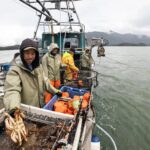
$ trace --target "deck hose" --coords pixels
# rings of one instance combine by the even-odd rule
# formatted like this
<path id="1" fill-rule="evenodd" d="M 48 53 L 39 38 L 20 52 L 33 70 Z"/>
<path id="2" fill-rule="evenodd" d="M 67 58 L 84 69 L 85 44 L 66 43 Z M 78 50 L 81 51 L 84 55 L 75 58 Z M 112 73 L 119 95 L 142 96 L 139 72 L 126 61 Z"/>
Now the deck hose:
<path id="1" fill-rule="evenodd" d="M 97 128 L 100 129 L 104 134 L 105 132 L 105 136 L 106 135 L 109 137 L 113 144 L 115 150 L 117 150 L 117 147 L 115 142 L 108 132 L 104 130 L 101 126 L 96 123 L 94 122 L 96 121 L 94 121 L 90 118 L 88 118 L 88 120 L 95 124 Z"/>

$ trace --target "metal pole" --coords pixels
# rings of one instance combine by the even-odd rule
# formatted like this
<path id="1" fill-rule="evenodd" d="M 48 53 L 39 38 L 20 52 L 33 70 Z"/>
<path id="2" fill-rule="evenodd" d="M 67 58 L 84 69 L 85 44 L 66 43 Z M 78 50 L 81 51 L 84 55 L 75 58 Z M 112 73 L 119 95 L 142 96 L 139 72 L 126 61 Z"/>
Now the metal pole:
<path id="1" fill-rule="evenodd" d="M 72 30 L 71 21 L 70 22 L 71 17 L 69 11 L 69 1 L 66 1 L 67 11 L 69 12 L 67 12 L 69 20 L 70 28 L 70 30 Z"/>
<path id="2" fill-rule="evenodd" d="M 54 19 L 50 16 L 41 11 L 35 7 L 31 5 L 23 0 L 19 0 L 28 6 L 42 14 L 47 17 L 51 20 L 55 21 L 54 22 L 58 23 L 58 21 Z"/>
<path id="3" fill-rule="evenodd" d="M 42 14 L 40 14 L 38 22 L 36 29 L 34 33 L 34 36 L 33 38 L 34 40 L 37 34 L 38 29 L 42 16 Z"/>
<path id="4" fill-rule="evenodd" d="M 43 11 L 46 11 L 49 16 L 52 17 L 50 13 L 39 0 L 36 0 L 40 5 L 41 6 Z"/>
<path id="5" fill-rule="evenodd" d="M 79 23 L 82 30 L 82 26 L 78 15 L 74 5 L 73 0 L 71 0 L 74 10 L 74 12 L 75 12 Z"/>

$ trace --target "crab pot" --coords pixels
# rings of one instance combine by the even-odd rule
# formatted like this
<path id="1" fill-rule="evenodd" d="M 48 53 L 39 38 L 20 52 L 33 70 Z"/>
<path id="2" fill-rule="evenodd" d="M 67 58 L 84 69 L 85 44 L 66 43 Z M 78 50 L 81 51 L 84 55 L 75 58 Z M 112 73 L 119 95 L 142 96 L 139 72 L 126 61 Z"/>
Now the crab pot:
<path id="1" fill-rule="evenodd" d="M 22 149 L 26 150 L 30 149 L 34 149 L 38 150 L 42 149 L 47 150 L 52 149 L 56 149 L 59 145 L 59 147 L 63 146 L 58 142 L 64 139 L 68 133 L 68 129 L 69 129 L 71 125 L 72 117 L 68 115 L 69 116 L 65 115 L 65 117 L 63 114 L 55 113 L 55 115 L 54 116 L 52 112 L 46 110 L 30 106 L 24 105 L 22 105 L 22 109 L 26 117 L 24 120 L 25 128 L 26 126 L 27 136 L 27 142 L 25 141 L 22 142 L 21 146 L 13 142 L 5 129 L 6 128 L 1 128 L 0 141 L 0 143 L 1 149 L 10 150 L 17 150 Z M 74 138 L 71 138 L 69 142 L 73 143 Z"/>
<path id="2" fill-rule="evenodd" d="M 80 88 L 81 89 L 85 88 L 86 89 L 90 89 L 91 85 L 92 87 L 93 81 L 94 79 L 95 81 L 97 74 L 95 71 L 89 70 L 80 70 L 77 77 L 72 79 L 73 80 L 67 80 L 65 76 L 65 73 L 63 78 L 64 80 L 64 85 L 69 86 L 76 88 Z"/>

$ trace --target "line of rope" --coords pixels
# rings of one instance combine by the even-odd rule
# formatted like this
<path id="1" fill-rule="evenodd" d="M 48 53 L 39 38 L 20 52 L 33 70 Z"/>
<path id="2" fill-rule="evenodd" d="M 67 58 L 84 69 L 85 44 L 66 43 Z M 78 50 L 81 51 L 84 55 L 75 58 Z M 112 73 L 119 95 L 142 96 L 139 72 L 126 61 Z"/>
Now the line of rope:
<path id="1" fill-rule="evenodd" d="M 105 132 L 105 136 L 106 135 L 109 137 L 113 144 L 115 150 L 117 150 L 117 147 L 115 142 L 108 132 L 101 127 L 101 126 L 96 123 L 94 122 L 96 121 L 94 121 L 90 118 L 88 118 L 88 120 L 95 124 L 97 128 L 100 129 L 104 134 Z"/>

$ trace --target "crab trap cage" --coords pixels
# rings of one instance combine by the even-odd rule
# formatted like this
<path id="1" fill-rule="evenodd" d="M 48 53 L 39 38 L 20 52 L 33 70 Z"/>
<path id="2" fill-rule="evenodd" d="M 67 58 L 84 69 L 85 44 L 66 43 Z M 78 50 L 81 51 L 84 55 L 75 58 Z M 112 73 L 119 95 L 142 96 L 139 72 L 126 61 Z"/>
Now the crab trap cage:
<path id="1" fill-rule="evenodd" d="M 70 86 L 74 88 L 90 89 L 93 85 L 95 88 L 98 84 L 98 80 L 97 79 L 98 73 L 96 71 L 90 70 L 80 70 L 75 76 L 72 80 L 69 80 L 67 79 L 64 71 L 61 72 L 61 80 L 63 84 L 63 85 Z"/>
<path id="2" fill-rule="evenodd" d="M 7 133 L 4 127 L 1 126 L 0 143 L 1 149 L 10 150 L 30 150 L 28 149 L 37 150 L 56 150 L 59 148 L 65 147 L 68 145 L 72 145 L 74 141 L 76 130 L 74 127 L 74 120 L 73 116 L 61 114 L 55 112 L 55 113 L 42 109 L 31 106 L 29 106 L 22 104 L 22 110 L 26 117 L 25 116 L 24 122 L 27 132 L 27 142 L 23 141 L 22 145 L 20 146 L 12 141 L 10 137 Z M 2 116 L 4 110 L 3 110 L 0 115 Z"/>

